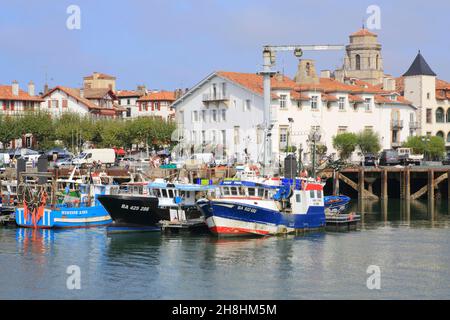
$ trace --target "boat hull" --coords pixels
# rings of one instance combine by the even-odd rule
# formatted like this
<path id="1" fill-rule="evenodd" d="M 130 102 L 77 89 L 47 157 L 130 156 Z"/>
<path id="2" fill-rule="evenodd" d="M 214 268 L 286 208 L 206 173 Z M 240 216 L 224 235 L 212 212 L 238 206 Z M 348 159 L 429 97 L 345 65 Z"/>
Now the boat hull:
<path id="1" fill-rule="evenodd" d="M 105 209 L 100 205 L 94 205 L 96 206 L 84 207 L 80 207 L 72 208 L 74 207 L 44 208 L 43 212 L 41 217 L 36 218 L 37 221 L 33 221 L 30 214 L 25 215 L 25 210 L 21 207 L 16 209 L 16 224 L 21 227 L 36 228 L 83 228 L 108 225 L 112 222 L 111 218 Z"/>
<path id="2" fill-rule="evenodd" d="M 98 200 L 105 208 L 112 218 L 113 222 L 108 228 L 108 231 L 126 232 L 137 231 L 156 231 L 160 229 L 158 224 L 160 220 L 170 220 L 170 213 L 168 209 L 160 208 L 158 206 L 158 199 L 154 197 L 146 196 L 116 195 L 98 195 Z"/>
<path id="3" fill-rule="evenodd" d="M 349 205 L 351 199 L 350 198 L 346 196 L 341 195 L 339 196 L 326 196 L 324 197 L 325 205 L 325 210 L 327 214 L 342 213 L 346 211 Z"/>
<path id="4" fill-rule="evenodd" d="M 301 231 L 317 229 L 325 227 L 326 220 L 325 216 L 324 207 L 315 206 L 311 206 L 306 214 L 291 214 L 242 203 L 233 203 L 216 200 L 209 201 L 209 207 L 203 207 L 202 211 L 205 215 L 206 221 L 211 232 L 217 235 L 222 236 L 261 235 L 260 236 L 293 233 Z"/>

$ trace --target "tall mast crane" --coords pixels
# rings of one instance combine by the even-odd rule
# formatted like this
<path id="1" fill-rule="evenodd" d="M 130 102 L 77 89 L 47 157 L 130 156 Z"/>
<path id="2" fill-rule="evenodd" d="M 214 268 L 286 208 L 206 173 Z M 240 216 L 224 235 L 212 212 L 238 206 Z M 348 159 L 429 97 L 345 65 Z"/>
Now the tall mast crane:
<path id="1" fill-rule="evenodd" d="M 263 71 L 259 73 L 263 75 L 264 105 L 264 121 L 263 126 L 264 132 L 263 175 L 268 175 L 267 168 L 269 167 L 268 160 L 272 158 L 272 147 L 271 131 L 272 127 L 270 110 L 271 108 L 271 96 L 270 77 L 277 72 L 270 70 L 275 64 L 275 55 L 277 51 L 293 51 L 295 56 L 299 58 L 303 55 L 303 51 L 314 51 L 337 50 L 341 50 L 345 48 L 343 45 L 276 45 L 278 46 L 267 45 L 263 46 Z"/>

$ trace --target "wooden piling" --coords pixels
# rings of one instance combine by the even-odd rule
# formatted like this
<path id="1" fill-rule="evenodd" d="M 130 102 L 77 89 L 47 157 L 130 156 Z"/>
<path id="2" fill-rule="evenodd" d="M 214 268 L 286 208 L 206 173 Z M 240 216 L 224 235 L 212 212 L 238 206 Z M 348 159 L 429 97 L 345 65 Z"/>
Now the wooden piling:
<path id="1" fill-rule="evenodd" d="M 432 169 L 431 168 L 428 172 L 428 185 L 427 189 L 428 193 L 428 201 L 429 203 L 433 202 L 434 204 L 434 170 Z"/>
<path id="2" fill-rule="evenodd" d="M 448 170 L 447 173 L 447 186 L 448 188 L 447 187 L 448 191 L 448 201 L 450 201 L 450 170 Z M 449 209 L 450 211 L 450 207 L 449 205 Z"/>
<path id="3" fill-rule="evenodd" d="M 400 191 L 400 199 L 405 199 L 405 184 L 406 168 L 403 168 L 403 170 L 399 172 Z"/>
<path id="4" fill-rule="evenodd" d="M 333 195 L 337 196 L 338 194 L 339 196 L 339 171 L 333 171 Z"/>
<path id="5" fill-rule="evenodd" d="M 405 199 L 406 201 L 410 201 L 411 197 L 411 191 L 410 178 L 411 174 L 410 169 L 411 168 L 407 167 L 405 173 Z"/>
<path id="6" fill-rule="evenodd" d="M 382 174 L 381 172 L 382 177 L 381 182 L 381 199 L 386 200 L 384 199 L 388 199 L 388 176 L 387 169 L 383 169 Z"/>
<path id="7" fill-rule="evenodd" d="M 358 197 L 359 199 L 363 199 L 364 197 L 364 169 L 362 168 L 361 167 L 358 173 Z"/>

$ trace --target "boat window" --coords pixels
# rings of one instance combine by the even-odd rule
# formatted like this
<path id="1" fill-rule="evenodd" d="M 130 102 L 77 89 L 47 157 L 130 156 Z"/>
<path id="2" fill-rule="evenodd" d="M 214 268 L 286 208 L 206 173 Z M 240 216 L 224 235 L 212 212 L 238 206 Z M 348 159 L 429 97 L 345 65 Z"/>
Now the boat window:
<path id="1" fill-rule="evenodd" d="M 229 195 L 229 191 L 227 187 L 221 187 L 221 190 L 220 188 L 222 195 Z"/>
<path id="2" fill-rule="evenodd" d="M 169 188 L 168 193 L 169 198 L 174 198 L 174 193 L 172 189 L 170 189 Z"/>
<path id="3" fill-rule="evenodd" d="M 258 196 L 262 198 L 264 197 L 264 189 L 258 188 Z"/>
<path id="4" fill-rule="evenodd" d="M 299 203 L 301 202 L 301 195 L 300 194 L 296 194 L 296 202 Z"/>
<path id="5" fill-rule="evenodd" d="M 322 197 L 322 192 L 323 191 L 319 190 L 317 192 L 317 198 L 321 199 Z"/>
<path id="6" fill-rule="evenodd" d="M 264 198 L 268 199 L 269 197 L 269 191 L 267 190 L 265 190 L 264 194 Z"/>
<path id="7" fill-rule="evenodd" d="M 238 192 L 236 187 L 231 187 L 231 195 L 238 195 Z"/>
<path id="8" fill-rule="evenodd" d="M 314 190 L 310 190 L 310 198 L 314 198 L 315 197 L 314 194 Z"/>
<path id="9" fill-rule="evenodd" d="M 167 198 L 167 190 L 165 189 L 161 189 L 161 191 L 162 197 Z"/>
<path id="10" fill-rule="evenodd" d="M 256 195 L 255 190 L 255 188 L 248 188 L 248 195 L 251 196 L 255 196 Z"/>

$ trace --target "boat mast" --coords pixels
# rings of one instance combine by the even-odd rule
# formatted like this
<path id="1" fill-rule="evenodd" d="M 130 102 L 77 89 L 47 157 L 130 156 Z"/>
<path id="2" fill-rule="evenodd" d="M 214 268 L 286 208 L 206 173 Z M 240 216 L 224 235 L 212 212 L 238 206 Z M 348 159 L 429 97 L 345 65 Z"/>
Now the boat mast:
<path id="1" fill-rule="evenodd" d="M 294 51 L 294 55 L 299 59 L 302 55 L 304 50 L 314 51 L 333 50 L 341 50 L 345 48 L 343 45 L 279 45 L 277 46 L 267 45 L 263 47 L 263 71 L 259 73 L 263 76 L 263 88 L 264 92 L 263 97 L 264 101 L 263 105 L 264 109 L 263 116 L 264 143 L 263 156 L 263 175 L 271 174 L 273 153 L 272 152 L 272 137 L 271 130 L 273 126 L 271 119 L 271 91 L 270 80 L 272 75 L 277 72 L 271 70 L 271 68 L 275 63 L 275 53 L 278 51 Z"/>

